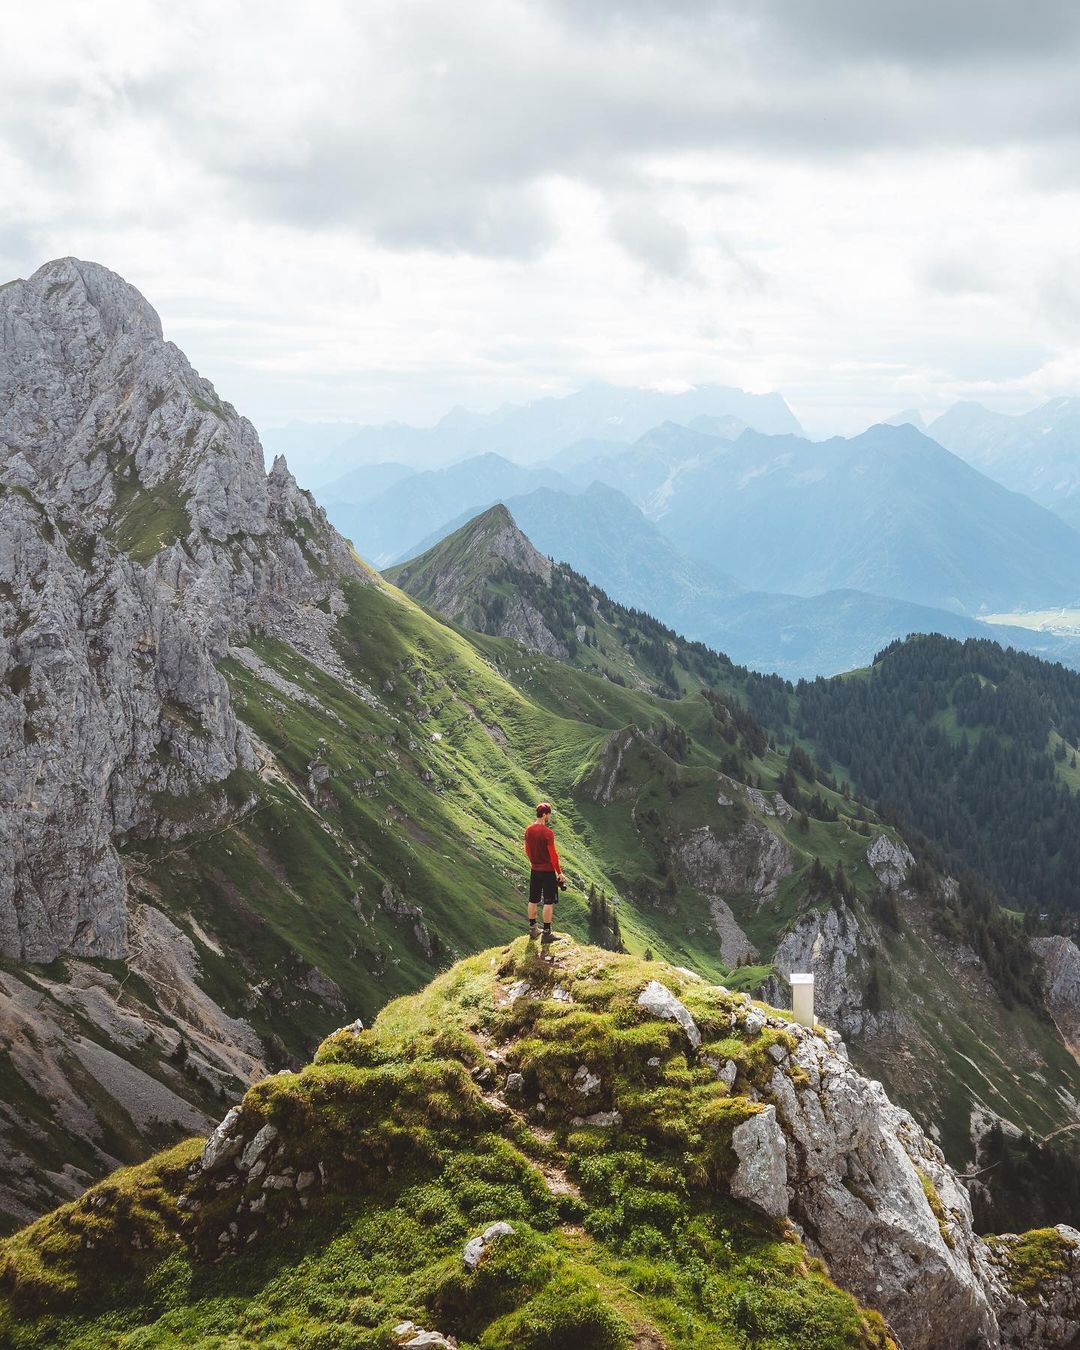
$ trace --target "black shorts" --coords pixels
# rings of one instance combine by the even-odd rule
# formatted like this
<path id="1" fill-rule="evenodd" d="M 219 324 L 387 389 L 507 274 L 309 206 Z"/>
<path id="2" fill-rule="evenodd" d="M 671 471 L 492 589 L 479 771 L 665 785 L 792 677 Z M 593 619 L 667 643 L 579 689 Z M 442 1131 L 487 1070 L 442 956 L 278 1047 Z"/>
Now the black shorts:
<path id="1" fill-rule="evenodd" d="M 530 875 L 529 896 L 530 903 L 537 903 L 552 904 L 557 903 L 559 895 L 556 872 L 552 871 L 533 870 Z"/>

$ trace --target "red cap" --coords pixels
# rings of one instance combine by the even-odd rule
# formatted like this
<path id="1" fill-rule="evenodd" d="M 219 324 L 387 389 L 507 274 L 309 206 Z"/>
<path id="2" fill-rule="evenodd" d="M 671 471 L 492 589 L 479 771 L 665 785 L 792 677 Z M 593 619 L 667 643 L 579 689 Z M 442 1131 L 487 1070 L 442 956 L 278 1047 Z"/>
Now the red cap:
<path id="1" fill-rule="evenodd" d="M 549 802 L 544 801 L 537 804 L 536 809 L 536 815 L 539 817 L 547 813 L 551 813 L 552 808 Z"/>

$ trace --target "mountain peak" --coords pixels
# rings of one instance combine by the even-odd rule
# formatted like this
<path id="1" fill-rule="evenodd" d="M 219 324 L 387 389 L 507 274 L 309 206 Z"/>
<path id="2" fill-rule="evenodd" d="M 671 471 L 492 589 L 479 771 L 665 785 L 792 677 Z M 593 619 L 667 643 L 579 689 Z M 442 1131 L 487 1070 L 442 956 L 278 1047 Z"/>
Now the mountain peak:
<path id="1" fill-rule="evenodd" d="M 44 263 L 21 286 L 42 294 L 41 299 L 46 306 L 63 308 L 73 320 L 77 313 L 71 298 L 78 297 L 98 314 L 103 331 L 111 339 L 123 333 L 142 334 L 152 339 L 162 340 L 163 332 L 159 316 L 142 294 L 122 277 L 100 264 L 67 256 Z"/>
<path id="2" fill-rule="evenodd" d="M 552 583 L 553 567 L 522 532 L 505 505 L 497 502 L 413 560 L 387 570 L 386 575 L 399 587 L 448 618 L 474 630 L 514 638 L 531 648 L 559 658 L 568 655 L 568 645 L 553 632 L 545 612 L 545 597 Z M 514 594 L 508 597 L 502 590 L 511 582 Z"/>

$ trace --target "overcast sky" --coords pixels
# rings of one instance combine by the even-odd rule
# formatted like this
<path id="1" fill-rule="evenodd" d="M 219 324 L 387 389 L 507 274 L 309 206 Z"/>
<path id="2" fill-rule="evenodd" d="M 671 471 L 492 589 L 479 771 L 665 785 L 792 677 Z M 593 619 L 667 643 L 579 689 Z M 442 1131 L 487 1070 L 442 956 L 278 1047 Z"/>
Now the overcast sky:
<path id="1" fill-rule="evenodd" d="M 103 262 L 139 286 L 200 370 L 260 426 L 297 418 L 430 422 L 456 402 L 483 409 L 602 380 L 677 388 L 708 380 L 783 393 L 811 432 L 849 431 L 909 405 L 937 410 L 962 397 L 1013 410 L 1080 387 L 1080 7 L 1071 0 L 627 0 L 310 2 L 35 3 L 6 13 L 0 61 L 0 280 L 27 274 L 48 258 L 70 253 Z"/>

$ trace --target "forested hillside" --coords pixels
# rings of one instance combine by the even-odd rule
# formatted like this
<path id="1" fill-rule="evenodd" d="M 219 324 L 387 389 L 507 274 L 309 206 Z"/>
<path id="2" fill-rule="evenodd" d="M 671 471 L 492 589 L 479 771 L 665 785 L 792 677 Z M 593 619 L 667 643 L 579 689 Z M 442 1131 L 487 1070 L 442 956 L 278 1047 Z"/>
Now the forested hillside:
<path id="1" fill-rule="evenodd" d="M 1048 914 L 1055 923 L 1080 912 L 1080 778 L 1080 675 L 986 640 L 959 641 L 927 635 L 889 645 L 869 670 L 848 678 L 799 683 L 794 704 L 797 731 L 835 761 L 859 790 L 931 839 L 952 867 L 978 871 L 1010 904 Z"/>

